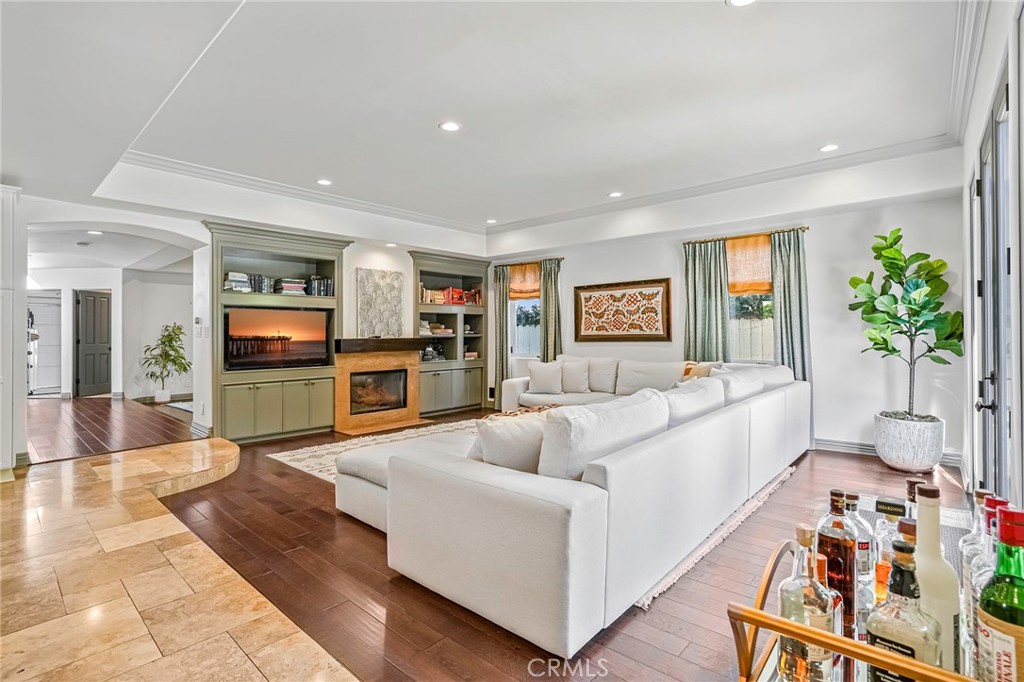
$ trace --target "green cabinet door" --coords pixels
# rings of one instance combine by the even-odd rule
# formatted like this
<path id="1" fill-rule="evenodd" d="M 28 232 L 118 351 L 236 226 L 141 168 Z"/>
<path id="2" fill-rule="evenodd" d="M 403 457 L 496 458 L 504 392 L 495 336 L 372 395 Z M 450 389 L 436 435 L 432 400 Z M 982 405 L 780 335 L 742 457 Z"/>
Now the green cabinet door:
<path id="1" fill-rule="evenodd" d="M 452 370 L 453 378 L 453 397 L 456 407 L 472 406 L 481 404 L 481 393 L 482 371 L 479 367 L 464 369 Z"/>
<path id="2" fill-rule="evenodd" d="M 282 428 L 284 432 L 304 430 L 310 427 L 310 417 L 309 380 L 291 381 L 282 383 Z"/>
<path id="3" fill-rule="evenodd" d="M 252 384 L 246 385 L 225 386 L 222 393 L 223 437 L 229 440 L 248 438 L 254 436 L 254 388 Z"/>
<path id="4" fill-rule="evenodd" d="M 334 427 L 334 390 L 335 380 L 331 378 L 309 380 L 309 428 Z"/>
<path id="5" fill-rule="evenodd" d="M 283 429 L 283 415 L 282 382 L 260 383 L 254 385 L 254 424 L 253 435 L 258 436 L 281 433 Z"/>
<path id="6" fill-rule="evenodd" d="M 420 372 L 420 413 L 429 413 L 438 409 L 436 406 L 436 390 L 437 378 L 440 372 L 432 371 Z"/>
<path id="7" fill-rule="evenodd" d="M 435 385 L 435 409 L 439 411 L 451 409 L 457 405 L 453 395 L 454 386 L 454 372 L 450 370 L 439 371 Z"/>

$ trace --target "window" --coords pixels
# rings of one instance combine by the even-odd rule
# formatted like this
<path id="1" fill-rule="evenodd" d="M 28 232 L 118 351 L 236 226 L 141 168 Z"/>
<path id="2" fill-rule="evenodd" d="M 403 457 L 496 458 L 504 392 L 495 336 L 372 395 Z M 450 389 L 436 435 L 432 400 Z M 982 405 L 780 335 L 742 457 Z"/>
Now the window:
<path id="1" fill-rule="evenodd" d="M 771 362 L 775 361 L 774 344 L 773 296 L 771 286 L 771 244 L 769 234 L 760 234 L 726 240 L 729 284 L 729 345 L 731 360 L 741 362 Z"/>
<path id="2" fill-rule="evenodd" d="M 511 316 L 509 328 L 513 330 L 512 338 L 510 339 L 512 356 L 519 356 L 540 357 L 540 298 L 531 298 L 511 301 L 510 312 Z"/>

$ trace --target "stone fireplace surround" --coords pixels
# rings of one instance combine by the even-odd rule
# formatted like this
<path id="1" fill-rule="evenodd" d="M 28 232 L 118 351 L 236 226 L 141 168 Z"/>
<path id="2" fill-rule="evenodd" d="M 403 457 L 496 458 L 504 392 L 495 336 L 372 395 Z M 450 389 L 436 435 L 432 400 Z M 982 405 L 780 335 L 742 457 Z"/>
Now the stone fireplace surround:
<path id="1" fill-rule="evenodd" d="M 399 340 L 346 340 L 339 341 L 335 361 L 336 366 L 335 389 L 335 419 L 334 430 L 347 435 L 360 435 L 430 423 L 419 416 L 419 350 L 403 350 L 399 344 L 389 344 L 386 342 Z M 406 398 L 404 407 L 353 414 L 351 410 L 351 374 L 387 371 L 406 370 L 405 386 Z M 398 346 L 394 351 L 389 346 Z"/>

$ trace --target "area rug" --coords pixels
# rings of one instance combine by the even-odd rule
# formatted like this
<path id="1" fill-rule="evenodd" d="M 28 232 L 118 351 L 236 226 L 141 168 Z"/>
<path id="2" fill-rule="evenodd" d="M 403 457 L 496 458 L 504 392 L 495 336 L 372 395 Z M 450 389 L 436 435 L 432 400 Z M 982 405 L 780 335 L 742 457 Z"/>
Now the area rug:
<path id="1" fill-rule="evenodd" d="M 431 434 L 453 432 L 476 432 L 476 419 L 465 420 L 413 428 L 397 432 L 359 437 L 349 440 L 280 453 L 267 455 L 271 458 L 332 483 L 333 484 L 336 473 L 335 460 L 338 455 L 357 448 L 373 445 L 396 442 Z"/>
<path id="2" fill-rule="evenodd" d="M 193 401 L 181 401 L 175 402 L 167 403 L 167 406 L 179 409 L 185 411 L 189 412 L 193 412 Z"/>
<path id="3" fill-rule="evenodd" d="M 695 549 L 674 569 L 658 583 L 634 605 L 647 611 L 655 599 L 669 589 L 694 567 L 709 553 L 737 529 L 750 516 L 762 506 L 768 499 L 795 471 L 797 467 L 789 467 L 765 486 L 726 520 L 700 545 Z"/>

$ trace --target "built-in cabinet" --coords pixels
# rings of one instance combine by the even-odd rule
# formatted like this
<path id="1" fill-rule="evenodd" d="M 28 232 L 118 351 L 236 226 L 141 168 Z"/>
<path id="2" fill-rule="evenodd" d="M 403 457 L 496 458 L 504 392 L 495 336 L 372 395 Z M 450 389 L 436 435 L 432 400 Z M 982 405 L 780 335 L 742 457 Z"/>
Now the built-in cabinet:
<path id="1" fill-rule="evenodd" d="M 334 381 L 331 377 L 319 379 L 227 385 L 223 387 L 223 436 L 231 441 L 263 437 L 276 434 L 332 427 L 334 418 Z"/>
<path id="2" fill-rule="evenodd" d="M 427 414 L 484 405 L 487 399 L 484 375 L 488 354 L 486 345 L 487 333 L 487 275 L 489 262 L 477 260 L 410 251 L 414 264 L 414 299 L 417 303 L 417 328 L 420 320 L 440 324 L 453 331 L 452 335 L 420 336 L 421 340 L 441 348 L 445 360 L 420 362 L 420 413 Z M 443 290 L 449 288 L 465 290 L 480 290 L 482 305 L 442 304 L 420 302 L 421 289 Z"/>

